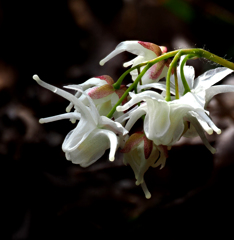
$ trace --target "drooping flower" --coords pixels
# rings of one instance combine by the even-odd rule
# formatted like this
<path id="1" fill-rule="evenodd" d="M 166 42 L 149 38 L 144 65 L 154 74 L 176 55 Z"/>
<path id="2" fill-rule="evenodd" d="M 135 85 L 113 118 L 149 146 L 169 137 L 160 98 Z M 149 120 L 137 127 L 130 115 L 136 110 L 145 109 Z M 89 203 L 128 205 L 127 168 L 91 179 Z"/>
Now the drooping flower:
<path id="1" fill-rule="evenodd" d="M 205 110 L 197 102 L 193 95 L 189 92 L 183 96 L 179 99 L 167 102 L 159 93 L 151 91 L 145 91 L 138 94 L 130 93 L 131 100 L 124 105 L 117 107 L 117 111 L 124 111 L 128 109 L 137 103 L 142 102 L 140 106 L 129 114 L 129 119 L 125 127 L 129 131 L 135 123 L 141 116 L 145 115 L 144 122 L 144 131 L 147 138 L 151 140 L 157 145 L 171 146 L 180 139 L 186 129 L 186 118 L 188 114 L 189 116 L 191 111 L 195 113 L 197 118 L 201 119 L 203 123 L 202 127 L 207 129 L 217 131 L 215 132 L 220 133 L 220 128 L 219 130 L 206 114 Z M 209 150 L 213 152 L 213 148 L 209 145 Z"/>
<path id="2" fill-rule="evenodd" d="M 197 125 L 195 130 L 191 124 L 189 129 L 184 134 L 185 137 L 190 137 L 195 136 L 199 134 L 206 146 L 208 144 L 204 142 L 204 135 L 201 131 L 200 125 L 209 135 L 213 133 L 213 129 L 216 133 L 220 134 L 221 130 L 216 127 L 212 120 L 208 117 L 209 113 L 205 108 L 212 98 L 214 96 L 221 93 L 228 92 L 234 92 L 234 86 L 230 85 L 226 85 L 212 86 L 233 72 L 234 71 L 230 69 L 225 67 L 219 67 L 215 69 L 209 70 L 195 79 L 195 72 L 193 66 L 184 66 L 184 75 L 190 89 L 190 96 L 193 100 L 187 103 L 195 102 L 200 105 L 205 113 L 202 119 L 195 111 L 190 111 L 186 116 L 189 121 L 191 120 L 193 125 Z M 141 91 L 142 89 L 153 88 L 159 89 L 165 91 L 166 89 L 165 82 L 160 83 L 154 83 L 138 86 L 138 91 Z M 178 67 L 177 68 L 178 83 L 179 95 L 180 98 L 183 97 L 184 91 L 185 90 L 181 79 L 180 68 L 181 63 L 183 59 L 182 58 Z M 171 93 L 175 95 L 175 82 L 174 75 L 172 75 L 170 81 L 171 79 Z"/>
<path id="3" fill-rule="evenodd" d="M 141 63 L 154 59 L 159 56 L 166 52 L 167 52 L 167 48 L 163 46 L 161 47 L 155 44 L 147 42 L 137 41 L 124 41 L 117 45 L 117 46 L 114 51 L 113 51 L 103 59 L 100 61 L 100 65 L 103 65 L 112 58 L 121 53 L 125 51 L 129 52 L 133 54 L 137 55 L 137 57 L 130 61 L 123 64 L 124 68 L 129 66 L 133 67 Z M 170 59 L 166 60 L 164 60 L 159 62 L 155 64 L 146 72 L 142 78 L 142 83 L 144 84 L 148 83 L 155 82 L 166 76 L 167 71 L 170 63 Z M 132 75 L 132 79 L 133 81 L 137 78 L 138 74 L 138 70 L 133 70 L 130 74 Z M 142 69 L 146 66 L 142 66 L 140 69 L 142 72 Z"/>
<path id="4" fill-rule="evenodd" d="M 100 115 L 106 116 L 117 102 L 122 95 L 124 94 L 127 89 L 125 85 L 121 85 L 119 89 L 114 89 L 113 85 L 114 81 L 111 77 L 107 75 L 102 75 L 104 76 L 101 76 L 90 79 L 83 83 L 78 85 L 69 85 L 64 87 L 75 90 L 78 92 L 74 95 L 77 97 L 86 105 L 89 105 L 89 101 L 85 95 L 80 94 L 80 89 L 85 90 L 85 91 L 90 97 L 93 101 Z M 115 119 L 121 116 L 123 114 L 121 113 L 115 112 L 113 116 Z M 70 103 L 66 110 L 69 112 L 73 106 L 73 105 L 74 104 Z M 122 103 L 124 103 L 123 104 L 127 102 L 127 98 L 126 97 Z"/>
<path id="5" fill-rule="evenodd" d="M 231 85 L 226 85 L 212 86 L 217 83 L 233 72 L 233 70 L 225 67 L 220 67 L 213 69 L 207 71 L 195 79 L 195 71 L 193 67 L 185 65 L 183 69 L 185 78 L 192 93 L 202 107 L 206 107 L 210 100 L 216 95 L 220 93 L 230 92 L 234 92 L 234 87 Z M 151 83 L 143 85 L 138 86 L 139 93 L 142 89 L 149 89 L 153 88 L 158 89 L 165 91 L 166 87 L 165 88 L 166 82 L 164 81 L 157 83 Z M 183 58 L 182 56 L 179 66 L 177 68 L 178 85 L 179 91 L 179 96 L 182 97 L 184 93 L 184 87 L 181 78 L 180 68 Z M 170 80 L 171 84 L 171 88 L 170 86 L 171 93 L 175 95 L 175 79 L 173 74 Z"/>
<path id="6" fill-rule="evenodd" d="M 91 99 L 87 94 L 86 96 L 89 102 L 89 107 L 86 106 L 80 99 L 69 93 L 63 90 L 53 86 L 44 82 L 35 74 L 32 78 L 37 81 L 38 84 L 47 89 L 63 97 L 74 104 L 75 108 L 78 109 L 78 112 L 67 113 L 47 118 L 40 119 L 40 123 L 45 123 L 63 119 L 75 119 L 79 121 L 76 127 L 71 131 L 67 135 L 62 145 L 62 148 L 65 153 L 67 160 L 69 160 L 76 164 L 80 164 L 82 167 L 86 167 L 98 160 L 102 156 L 106 150 L 110 148 L 109 158 L 110 162 L 114 160 L 115 153 L 118 147 L 118 136 L 116 135 L 122 136 L 127 134 L 127 130 L 119 123 L 115 122 L 108 118 L 102 115 L 101 117 Z M 81 89 L 80 91 L 85 94 Z"/>
<path id="7" fill-rule="evenodd" d="M 134 172 L 136 180 L 136 185 L 141 185 L 147 199 L 148 199 L 152 196 L 151 195 L 147 187 L 144 179 L 144 175 L 150 166 L 154 168 L 161 165 L 161 168 L 163 168 L 165 164 L 166 160 L 165 152 L 163 148 L 161 147 L 156 146 L 151 140 L 147 139 L 147 138 L 143 132 L 138 132 L 131 135 L 126 142 L 125 145 L 121 151 L 124 155 L 123 157 L 123 161 L 125 165 L 130 165 Z"/>

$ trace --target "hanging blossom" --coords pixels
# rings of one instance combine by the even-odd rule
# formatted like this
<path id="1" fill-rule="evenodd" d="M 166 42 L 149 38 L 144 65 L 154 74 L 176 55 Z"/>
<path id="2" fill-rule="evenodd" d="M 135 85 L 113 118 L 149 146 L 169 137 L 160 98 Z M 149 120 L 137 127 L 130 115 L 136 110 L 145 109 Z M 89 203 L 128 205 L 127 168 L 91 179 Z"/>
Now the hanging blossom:
<path id="1" fill-rule="evenodd" d="M 195 102 L 200 105 L 203 109 L 204 113 L 202 118 L 196 111 L 190 111 L 186 114 L 186 118 L 189 123 L 189 127 L 184 135 L 186 137 L 194 137 L 199 134 L 206 146 L 208 146 L 207 141 L 204 134 L 202 132 L 204 129 L 210 136 L 214 131 L 219 135 L 221 131 L 213 122 L 209 117 L 209 112 L 205 109 L 208 104 L 213 97 L 218 94 L 228 92 L 234 92 L 234 86 L 230 85 L 226 85 L 212 86 L 217 83 L 233 72 L 233 70 L 225 67 L 219 67 L 215 69 L 211 69 L 199 76 L 195 80 L 195 72 L 193 67 L 185 65 L 183 69 L 185 78 L 188 85 L 190 89 L 190 94 L 184 94 L 190 97 L 187 103 L 188 104 Z M 184 57 L 182 57 L 179 65 L 177 68 L 178 83 L 179 95 L 180 98 L 183 98 L 185 89 L 182 82 L 180 68 Z M 143 89 L 153 89 L 151 88 L 159 89 L 165 91 L 166 89 L 165 82 L 163 83 L 153 83 L 139 86 L 138 89 L 140 91 Z M 172 94 L 176 95 L 175 78 L 173 74 L 170 79 L 171 83 L 170 89 Z M 201 125 L 201 127 L 198 126 Z"/>
<path id="2" fill-rule="evenodd" d="M 212 86 L 217 83 L 233 72 L 233 70 L 229 68 L 223 67 L 219 67 L 207 71 L 195 79 L 195 71 L 193 67 L 185 65 L 183 68 L 184 75 L 187 83 L 192 93 L 202 107 L 206 107 L 210 100 L 216 95 L 220 93 L 233 92 L 233 85 L 226 85 Z M 138 90 L 139 92 L 145 89 L 153 89 L 151 88 L 159 89 L 165 91 L 166 89 L 166 81 L 162 81 L 159 83 L 153 83 L 141 85 L 138 86 Z M 181 98 L 184 94 L 185 89 L 182 81 L 180 67 L 184 57 L 182 57 L 179 66 L 177 67 L 178 87 L 179 91 L 179 95 Z M 171 84 L 170 87 L 171 93 L 175 95 L 176 91 L 175 82 L 175 78 L 173 74 L 170 79 Z"/>
<path id="3" fill-rule="evenodd" d="M 111 77 L 107 75 L 102 75 L 104 76 L 100 76 L 93 78 L 92 78 L 81 84 L 75 85 L 71 85 L 65 86 L 65 88 L 76 90 L 75 96 L 79 98 L 85 105 L 89 105 L 89 101 L 87 97 L 78 90 L 82 90 L 86 92 L 93 101 L 100 115 L 106 116 L 111 110 L 113 107 L 122 96 L 125 92 L 127 89 L 125 85 L 121 85 L 119 89 L 114 89 L 113 85 L 114 81 Z M 71 102 L 65 111 L 70 112 L 73 106 L 74 106 L 72 102 Z M 121 113 L 115 112 L 113 116 L 115 119 L 121 116 L 123 114 Z M 127 102 L 127 98 L 125 98 L 122 103 L 123 104 Z M 73 121 L 74 123 L 74 119 L 70 119 Z M 77 111 L 76 108 L 75 111 Z"/>
<path id="4" fill-rule="evenodd" d="M 171 101 L 165 101 L 163 97 L 159 93 L 152 91 L 148 90 L 137 94 L 131 93 L 131 100 L 124 105 L 117 107 L 117 111 L 126 111 L 134 105 L 141 102 L 143 103 L 140 106 L 129 114 L 129 119 L 125 127 L 129 131 L 138 119 L 145 115 L 144 122 L 144 131 L 148 139 L 152 140 L 155 144 L 159 146 L 161 145 L 166 146 L 170 149 L 171 146 L 179 140 L 186 130 L 187 124 L 186 117 L 189 116 L 191 111 L 195 113 L 203 121 L 205 126 L 208 125 L 210 129 L 212 129 L 218 133 L 220 133 L 220 131 L 207 115 L 205 111 L 196 100 L 190 92 L 186 94 L 179 99 Z M 211 152 L 214 152 L 214 150 L 206 141 L 206 145 Z"/>
<path id="5" fill-rule="evenodd" d="M 81 101 L 73 95 L 63 90 L 53 86 L 44 82 L 35 74 L 32 78 L 37 81 L 38 84 L 47 89 L 59 95 L 72 102 L 75 107 L 80 112 L 67 113 L 56 116 L 45 118 L 40 119 L 39 123 L 45 123 L 59 120 L 64 119 L 73 119 L 80 120 L 74 130 L 70 131 L 67 135 L 62 145 L 62 149 L 65 153 L 67 160 L 69 160 L 76 164 L 80 164 L 81 167 L 86 167 L 98 160 L 102 156 L 106 150 L 110 148 L 109 159 L 111 161 L 113 161 L 115 157 L 115 153 L 118 147 L 118 136 L 122 137 L 128 133 L 127 131 L 120 123 L 112 121 L 112 120 L 104 116 L 100 116 L 91 98 L 87 95 L 81 90 L 78 91 L 85 95 L 89 102 L 89 108 Z"/>
<path id="6" fill-rule="evenodd" d="M 147 199 L 151 198 L 151 195 L 147 187 L 144 179 L 144 175 L 150 166 L 154 168 L 160 166 L 163 168 L 165 164 L 167 155 L 162 146 L 157 146 L 150 140 L 145 136 L 144 132 L 136 132 L 129 137 L 121 151 L 123 154 L 123 161 L 125 165 L 130 165 L 134 172 L 136 180 L 136 185 L 141 185 Z"/>
<path id="7" fill-rule="evenodd" d="M 163 46 L 159 46 L 155 44 L 147 42 L 137 41 L 124 41 L 117 45 L 117 46 L 114 51 L 113 51 L 103 59 L 100 61 L 100 65 L 103 65 L 108 61 L 117 55 L 125 51 L 129 52 L 133 54 L 137 55 L 137 57 L 130 61 L 123 64 L 124 68 L 129 66 L 134 67 L 139 64 L 142 63 L 149 61 L 167 52 L 167 48 Z M 155 82 L 166 76 L 167 71 L 169 65 L 171 61 L 169 58 L 167 61 L 163 60 L 153 65 L 145 74 L 142 78 L 142 83 L 144 84 L 148 83 Z M 132 77 L 133 82 L 137 77 L 138 75 L 138 70 L 134 70 L 130 73 Z M 145 66 L 141 66 L 140 71 L 142 71 L 143 70 Z"/>

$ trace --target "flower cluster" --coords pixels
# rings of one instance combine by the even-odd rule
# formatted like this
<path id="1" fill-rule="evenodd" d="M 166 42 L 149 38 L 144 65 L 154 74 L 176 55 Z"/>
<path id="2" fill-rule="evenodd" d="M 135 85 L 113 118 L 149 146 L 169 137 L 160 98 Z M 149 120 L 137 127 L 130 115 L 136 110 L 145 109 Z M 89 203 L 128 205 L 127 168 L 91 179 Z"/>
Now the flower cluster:
<path id="1" fill-rule="evenodd" d="M 55 87 L 42 81 L 36 74 L 33 78 L 39 85 L 65 98 L 70 102 L 64 114 L 56 116 L 40 119 L 40 123 L 45 123 L 63 119 L 70 119 L 73 123 L 78 122 L 75 128 L 65 137 L 62 147 L 67 159 L 83 167 L 87 167 L 96 161 L 109 149 L 109 160 L 114 161 L 116 151 L 121 151 L 124 164 L 131 166 L 135 175 L 137 185 L 141 185 L 146 197 L 150 199 L 151 195 L 144 180 L 144 175 L 149 167 L 164 167 L 168 156 L 168 151 L 182 136 L 189 137 L 200 136 L 205 146 L 209 149 L 211 153 L 215 153 L 215 149 L 208 142 L 205 134 L 222 133 L 211 119 L 206 107 L 212 97 L 219 93 L 234 92 L 234 86 L 220 85 L 214 85 L 233 72 L 234 64 L 202 49 L 184 49 L 168 52 L 166 47 L 158 46 L 152 43 L 137 41 L 126 41 L 120 43 L 110 54 L 100 61 L 100 65 L 103 65 L 117 55 L 125 51 L 137 55 L 134 59 L 124 64 L 124 68 L 131 66 L 116 82 L 109 76 L 105 75 L 92 78 L 81 84 L 64 87 L 74 90 L 74 94 Z M 211 60 L 223 66 L 208 71 L 196 78 L 194 68 L 186 65 L 187 60 L 200 57 Z M 126 74 L 131 74 L 132 82 L 126 86 L 121 84 Z M 135 132 L 133 127 L 138 121 L 142 126 L 140 131 Z"/>

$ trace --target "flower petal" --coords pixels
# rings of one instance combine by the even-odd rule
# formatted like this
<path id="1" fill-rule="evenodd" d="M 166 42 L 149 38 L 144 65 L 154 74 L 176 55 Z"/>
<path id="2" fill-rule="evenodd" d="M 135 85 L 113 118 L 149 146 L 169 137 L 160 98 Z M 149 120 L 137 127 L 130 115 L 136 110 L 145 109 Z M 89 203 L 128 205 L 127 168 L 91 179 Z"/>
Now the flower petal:
<path id="1" fill-rule="evenodd" d="M 159 93 L 152 91 L 145 91 L 137 94 L 131 93 L 129 93 L 129 94 L 132 99 L 122 106 L 119 106 L 115 109 L 118 111 L 124 111 L 126 110 L 135 104 L 144 100 L 153 98 L 154 99 L 159 99 L 164 100 L 164 99 Z"/>
<path id="2" fill-rule="evenodd" d="M 75 150 L 89 135 L 92 131 L 95 131 L 96 127 L 95 125 L 91 125 L 87 120 L 82 117 L 78 123 L 75 129 L 69 132 L 66 137 L 62 145 L 62 148 L 64 152 L 70 152 Z"/>
<path id="3" fill-rule="evenodd" d="M 206 114 L 204 111 L 197 111 L 197 112 L 207 123 L 217 134 L 221 134 L 221 131 L 214 123 Z"/>
<path id="4" fill-rule="evenodd" d="M 82 84 L 74 85 L 68 85 L 63 87 L 66 88 L 73 89 L 77 90 L 75 89 L 80 89 L 84 91 L 85 90 L 92 87 L 97 86 L 97 87 L 100 86 L 107 84 L 107 82 L 103 79 L 101 79 L 102 76 L 98 77 L 94 77 L 89 79 L 83 83 Z"/>
<path id="5" fill-rule="evenodd" d="M 81 118 L 81 114 L 76 112 L 72 112 L 74 113 L 67 113 L 54 116 L 45 118 L 41 118 L 39 121 L 41 124 L 51 122 L 60 120 L 65 119 L 74 119 L 79 120 Z"/>
<path id="6" fill-rule="evenodd" d="M 161 78 L 166 77 L 168 69 L 168 67 L 166 65 L 164 60 L 155 64 L 151 67 L 147 71 L 143 76 L 142 79 L 142 83 L 145 84 L 146 84 L 159 81 Z"/>
<path id="7" fill-rule="evenodd" d="M 91 133 L 88 137 L 83 140 L 79 146 L 71 151 L 67 151 L 66 149 L 62 149 L 66 152 L 66 155 L 67 159 L 72 161 L 73 163 L 78 164 L 83 167 L 87 167 L 96 161 L 104 154 L 106 149 L 108 149 L 111 145 L 110 160 L 113 160 L 114 156 L 117 146 L 117 138 L 115 134 L 107 130 L 101 130 L 97 129 Z"/>
<path id="8" fill-rule="evenodd" d="M 199 114 L 194 111 L 189 111 L 188 114 L 190 116 L 195 117 L 197 121 L 198 121 L 200 125 L 209 135 L 213 134 L 213 130 L 207 123 Z"/>
<path id="9" fill-rule="evenodd" d="M 116 135 L 111 131 L 103 129 L 101 129 L 98 134 L 100 135 L 98 136 L 102 136 L 103 134 L 103 138 L 104 140 L 104 136 L 108 138 L 109 140 L 109 145 L 108 149 L 110 147 L 109 159 L 110 161 L 114 161 L 115 157 L 115 155 L 118 145 L 118 140 Z M 102 138 L 99 137 L 99 141 L 102 141 Z"/>
<path id="10" fill-rule="evenodd" d="M 129 119 L 130 115 L 130 113 L 137 109 L 138 107 L 139 106 L 135 106 L 135 107 L 131 109 L 122 115 L 115 119 L 115 122 L 118 122 L 122 124 L 128 119 Z"/>
<path id="11" fill-rule="evenodd" d="M 214 154 L 216 151 L 210 144 L 207 139 L 201 126 L 196 118 L 190 115 L 187 115 L 188 120 L 190 121 L 195 128 L 200 137 L 204 144 L 210 152 Z"/>
<path id="12" fill-rule="evenodd" d="M 140 106 L 135 110 L 129 114 L 129 119 L 125 127 L 126 130 L 129 131 L 139 118 L 146 114 L 147 110 L 146 104 L 143 104 Z"/>
<path id="13" fill-rule="evenodd" d="M 99 87 L 95 87 L 91 88 L 88 92 L 88 94 L 94 101 L 94 99 L 98 99 L 103 98 L 109 95 L 114 93 L 115 90 L 114 90 L 113 86 L 109 85 L 110 84 L 107 84 L 103 85 Z"/>
<path id="14" fill-rule="evenodd" d="M 38 84 L 47 89 L 63 97 L 73 103 L 80 111 L 82 116 L 84 116 L 84 118 L 89 120 L 89 124 L 95 124 L 95 118 L 97 117 L 95 114 L 95 112 L 91 114 L 91 113 L 83 103 L 77 98 L 73 95 L 63 90 L 53 86 L 43 81 L 36 75 L 35 76 L 34 74 L 33 79 L 37 81 Z"/>
<path id="15" fill-rule="evenodd" d="M 184 72 L 185 78 L 191 90 L 192 89 L 193 89 L 194 80 L 195 72 L 194 68 L 191 66 L 184 66 Z M 184 91 L 184 87 L 181 79 L 180 66 L 180 64 L 177 68 L 177 72 L 178 84 L 179 92 L 180 96 L 183 96 Z M 175 86 L 175 80 L 174 75 L 175 74 L 171 75 L 170 79 L 171 83 Z"/>
<path id="16" fill-rule="evenodd" d="M 100 61 L 100 65 L 103 65 L 108 61 L 117 55 L 125 51 L 127 51 L 133 54 L 143 56 L 145 59 L 146 60 L 144 61 L 153 59 L 159 55 L 156 55 L 155 53 L 156 49 L 152 48 L 150 45 L 150 43 L 147 43 L 143 44 L 143 42 L 135 41 L 125 41 L 118 44 L 114 51 L 113 51 L 103 59 Z M 161 53 L 161 49 L 158 47 L 160 51 Z M 156 46 L 158 45 L 153 44 Z"/>
<path id="17" fill-rule="evenodd" d="M 142 90 L 154 88 L 154 89 L 158 89 L 164 91 L 166 91 L 166 84 L 163 80 L 162 83 L 160 80 L 160 83 L 151 83 L 142 85 L 138 85 L 137 88 L 138 92 L 142 91 Z M 175 89 L 172 85 L 170 88 L 171 93 L 174 94 L 175 94 Z"/>
<path id="18" fill-rule="evenodd" d="M 159 101 L 151 99 L 147 99 L 147 113 L 145 117 L 144 124 L 144 130 L 146 135 L 148 139 L 153 140 L 156 145 L 161 145 L 154 141 L 157 141 L 160 138 L 164 136 L 170 126 L 170 109 L 169 104 L 165 101 Z"/>
<path id="19" fill-rule="evenodd" d="M 232 85 L 222 85 L 218 86 L 213 86 L 206 90 L 205 101 L 206 102 L 205 106 L 207 106 L 211 99 L 216 95 L 221 93 L 230 92 L 234 92 L 234 86 Z"/>
<path id="20" fill-rule="evenodd" d="M 100 116 L 99 127 L 104 127 L 102 128 L 108 129 L 118 134 L 123 135 L 125 135 L 129 132 L 118 122 L 116 122 L 112 120 L 105 116 Z"/>
<path id="21" fill-rule="evenodd" d="M 230 69 L 225 67 L 218 67 L 218 68 L 210 70 L 201 75 L 197 78 L 195 80 L 194 84 L 194 88 L 197 88 L 202 87 L 202 89 L 207 89 L 224 78 L 228 75 L 234 71 Z"/>
<path id="22" fill-rule="evenodd" d="M 143 132 L 137 132 L 133 134 L 128 138 L 128 139 L 125 144 L 125 145 L 121 150 L 122 153 L 127 153 L 131 151 L 137 147 L 144 139 L 143 139 L 145 135 Z"/>

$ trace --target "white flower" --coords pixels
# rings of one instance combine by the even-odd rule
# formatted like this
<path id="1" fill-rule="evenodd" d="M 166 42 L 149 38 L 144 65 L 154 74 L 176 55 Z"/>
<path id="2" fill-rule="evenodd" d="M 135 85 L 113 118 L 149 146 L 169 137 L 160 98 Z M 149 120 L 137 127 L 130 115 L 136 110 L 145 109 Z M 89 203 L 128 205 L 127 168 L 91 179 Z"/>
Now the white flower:
<path id="1" fill-rule="evenodd" d="M 40 119 L 40 123 L 44 123 L 63 119 L 67 119 L 71 118 L 79 120 L 79 121 L 75 129 L 68 133 L 62 145 L 62 148 L 66 155 L 67 160 L 70 160 L 74 163 L 79 164 L 83 167 L 86 167 L 98 160 L 104 153 L 106 149 L 110 148 L 109 159 L 111 161 L 113 161 L 118 145 L 118 138 L 116 134 L 122 136 L 128 133 L 127 132 L 120 123 L 117 123 L 104 116 L 100 116 L 97 110 L 89 96 L 85 96 L 89 99 L 90 107 L 85 106 L 80 100 L 73 95 L 63 90 L 46 83 L 39 79 L 38 75 L 34 75 L 32 79 L 36 80 L 38 84 L 47 89 L 59 95 L 72 102 L 79 112 L 67 113 L 47 118 Z"/>
<path id="2" fill-rule="evenodd" d="M 122 95 L 124 94 L 127 89 L 126 85 L 121 85 L 119 89 L 114 89 L 113 85 L 114 81 L 110 76 L 104 75 L 99 77 L 93 78 L 88 80 L 82 84 L 76 85 L 69 85 L 64 87 L 75 90 L 78 92 L 74 95 L 77 97 L 86 105 L 87 105 L 88 107 L 89 103 L 88 99 L 84 94 L 80 95 L 80 89 L 85 90 L 85 92 L 93 101 L 100 115 L 102 115 L 106 116 L 111 110 L 117 102 Z M 115 119 L 121 116 L 122 114 L 123 113 L 115 112 L 113 116 Z M 71 102 L 65 111 L 70 112 L 71 108 L 74 106 Z M 126 99 L 122 102 L 124 103 L 128 100 Z"/>
<path id="3" fill-rule="evenodd" d="M 148 139 L 152 140 L 156 145 L 160 145 L 171 146 L 180 139 L 186 129 L 186 122 L 185 118 L 192 110 L 201 121 L 211 129 L 218 132 L 219 130 L 209 118 L 206 114 L 204 110 L 197 102 L 193 95 L 189 92 L 179 99 L 167 102 L 161 95 L 156 92 L 150 91 L 145 91 L 138 94 L 131 93 L 130 95 L 132 99 L 124 105 L 117 107 L 117 111 L 124 111 L 128 109 L 139 102 L 143 102 L 136 110 L 132 111 L 129 115 L 129 119 L 125 127 L 129 131 L 137 120 L 142 116 L 145 115 L 144 124 L 144 131 Z"/>
<path id="4" fill-rule="evenodd" d="M 220 93 L 229 92 L 234 92 L 234 86 L 228 85 L 212 86 L 217 83 L 223 79 L 228 75 L 233 72 L 233 70 L 225 67 L 219 67 L 208 71 L 199 76 L 195 80 L 195 72 L 193 67 L 184 65 L 184 75 L 192 94 L 193 94 L 199 104 L 204 108 L 207 106 L 212 97 Z M 159 83 L 152 83 L 138 86 L 139 93 L 143 89 L 147 89 L 152 88 L 159 89 L 165 91 L 166 89 L 166 81 L 162 81 Z M 177 69 L 179 96 L 182 97 L 185 90 L 181 79 L 180 68 L 181 62 L 182 64 L 183 56 Z M 175 95 L 175 82 L 174 75 L 172 75 L 170 81 L 171 83 L 170 92 Z"/>
<path id="5" fill-rule="evenodd" d="M 152 43 L 139 41 L 124 41 L 117 45 L 117 46 L 114 51 L 113 51 L 103 59 L 100 61 L 100 65 L 103 65 L 112 58 L 121 53 L 125 51 L 127 51 L 133 54 L 137 55 L 137 57 L 130 61 L 123 64 L 124 67 L 132 66 L 133 67 L 141 63 L 154 59 L 167 51 L 167 47 L 160 47 Z M 170 62 L 169 58 L 167 61 L 161 61 L 155 64 L 146 72 L 142 78 L 142 83 L 146 84 L 147 83 L 155 82 L 166 76 L 167 70 L 170 63 Z M 137 78 L 138 74 L 138 70 L 133 70 L 130 74 L 132 75 L 132 79 L 133 81 Z M 144 66 L 140 68 L 142 72 L 142 69 L 146 66 Z"/>
<path id="6" fill-rule="evenodd" d="M 138 132 L 131 135 L 126 142 L 121 152 L 124 153 L 123 161 L 125 165 L 129 164 L 133 170 L 135 175 L 136 181 L 136 185 L 141 185 L 147 199 L 151 198 L 151 195 L 147 187 L 144 179 L 144 175 L 150 166 L 154 168 L 161 165 L 161 168 L 163 168 L 165 164 L 167 155 L 164 148 L 156 146 L 151 140 L 147 139 L 143 132 Z"/>
<path id="7" fill-rule="evenodd" d="M 193 124 L 184 134 L 185 137 L 191 137 L 196 136 L 198 133 L 207 147 L 207 140 L 205 140 L 205 136 L 201 129 L 206 131 L 210 135 L 214 130 L 217 134 L 221 134 L 221 130 L 215 126 L 212 120 L 208 117 L 209 113 L 205 109 L 212 97 L 220 93 L 229 92 L 234 92 L 234 86 L 226 85 L 212 86 L 224 78 L 228 75 L 234 71 L 230 69 L 225 67 L 219 67 L 215 69 L 210 70 L 199 76 L 195 80 L 195 72 L 193 66 L 184 66 L 184 74 L 189 87 L 191 91 L 189 95 L 192 100 L 188 101 L 187 104 L 195 101 L 202 108 L 204 113 L 202 117 L 194 111 L 189 111 L 186 115 L 187 120 Z M 154 88 L 166 91 L 165 81 L 161 83 L 155 83 L 138 86 L 138 91 L 141 91 L 143 89 Z M 180 71 L 180 64 L 177 68 L 177 70 L 179 93 L 180 98 L 183 98 L 184 88 L 181 78 Z M 174 74 L 171 79 L 171 93 L 175 95 L 175 85 Z M 196 129 L 192 128 L 196 125 Z M 181 65 L 183 57 L 180 62 Z M 212 152 L 214 151 L 212 148 Z"/>

